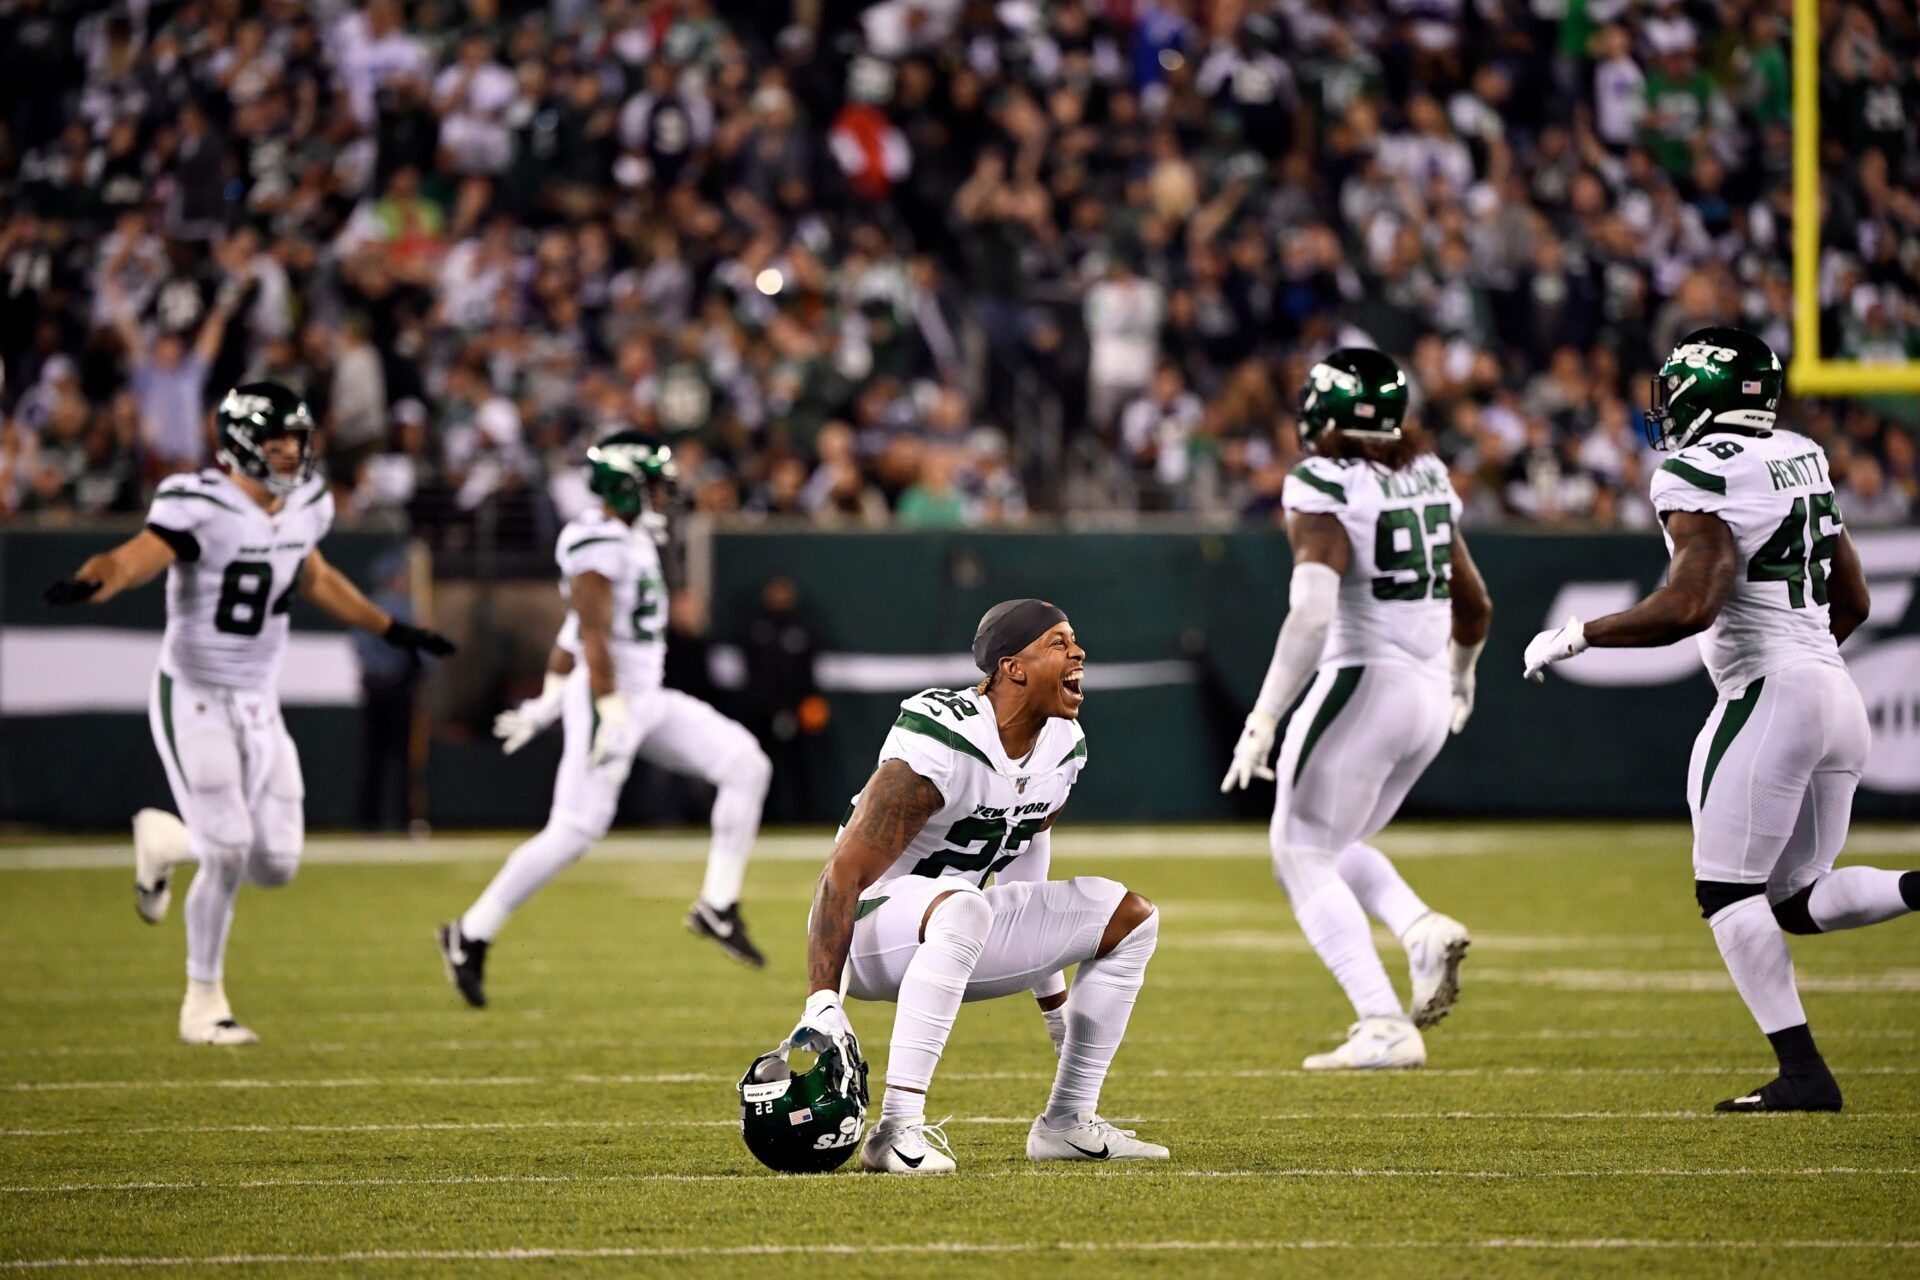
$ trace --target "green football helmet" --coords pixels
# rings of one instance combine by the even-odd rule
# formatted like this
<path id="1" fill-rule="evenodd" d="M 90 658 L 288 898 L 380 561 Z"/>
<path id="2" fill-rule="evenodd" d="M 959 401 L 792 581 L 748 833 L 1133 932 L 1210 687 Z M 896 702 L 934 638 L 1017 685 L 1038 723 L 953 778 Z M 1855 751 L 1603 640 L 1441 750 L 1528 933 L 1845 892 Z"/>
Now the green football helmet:
<path id="1" fill-rule="evenodd" d="M 857 1041 L 849 1037 L 845 1045 L 812 1031 L 797 1045 L 786 1044 L 757 1058 L 739 1083 L 742 1134 L 749 1150 L 764 1166 L 785 1173 L 830 1172 L 843 1164 L 852 1156 L 860 1138 L 868 1104 L 868 1068 L 860 1055 Z M 801 1073 L 789 1067 L 788 1054 L 797 1050 L 816 1055 L 813 1066 Z"/>
<path id="2" fill-rule="evenodd" d="M 1331 352 L 1312 367 L 1300 392 L 1298 427 L 1303 448 L 1313 450 L 1334 430 L 1362 440 L 1394 441 L 1400 439 L 1410 400 L 1407 376 L 1391 358 L 1376 350 L 1344 346 Z"/>
<path id="3" fill-rule="evenodd" d="M 1644 431 L 1653 449 L 1672 450 L 1685 447 L 1712 426 L 1750 433 L 1769 430 L 1774 424 L 1784 384 L 1783 367 L 1768 343 L 1751 334 L 1731 327 L 1707 327 L 1688 334 L 1673 350 L 1653 380 Z"/>
<path id="4" fill-rule="evenodd" d="M 273 492 L 284 494 L 296 490 L 312 477 L 314 465 L 312 438 L 316 424 L 300 395 L 276 382 L 243 383 L 231 389 L 216 407 L 217 438 L 215 458 L 229 470 L 258 481 Z M 289 435 L 296 438 L 299 448 L 298 465 L 292 473 L 276 471 L 270 464 L 264 446 L 267 441 Z"/>
<path id="5" fill-rule="evenodd" d="M 647 496 L 652 483 L 670 484 L 678 474 L 671 447 L 655 437 L 636 431 L 620 431 L 601 439 L 587 451 L 588 487 L 620 515 L 631 516 L 647 510 Z"/>

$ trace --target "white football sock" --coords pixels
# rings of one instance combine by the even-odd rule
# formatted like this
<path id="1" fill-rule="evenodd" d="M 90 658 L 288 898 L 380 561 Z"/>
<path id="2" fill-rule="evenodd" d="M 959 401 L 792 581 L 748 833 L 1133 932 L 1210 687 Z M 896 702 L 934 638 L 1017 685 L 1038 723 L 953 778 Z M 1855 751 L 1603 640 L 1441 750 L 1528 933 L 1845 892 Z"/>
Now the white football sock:
<path id="1" fill-rule="evenodd" d="M 1832 871 L 1815 883 L 1808 900 L 1808 909 L 1814 921 L 1822 931 L 1851 929 L 1879 923 L 1908 913 L 1912 910 L 1901 893 L 1901 881 L 1905 872 L 1854 866 Z"/>
<path id="2" fill-rule="evenodd" d="M 1365 910 L 1398 938 L 1418 920 L 1429 913 L 1429 908 L 1407 884 L 1384 853 L 1372 846 L 1357 842 L 1342 851 L 1336 865 L 1338 873 Z"/>
<path id="3" fill-rule="evenodd" d="M 890 1044 L 882 1118 L 918 1115 L 972 975 L 990 932 L 993 915 L 987 900 L 977 892 L 961 890 L 939 901 L 924 924 L 924 938 L 908 963 L 896 997 L 897 1009 Z"/>
<path id="4" fill-rule="evenodd" d="M 236 896 L 245 877 L 245 856 L 238 854 L 219 854 L 203 849 L 190 887 L 186 896 L 184 912 L 187 943 L 187 975 L 192 982 L 219 984 L 222 978 L 224 954 L 232 921 Z"/>
<path id="5" fill-rule="evenodd" d="M 1736 987 L 1763 1032 L 1769 1034 L 1807 1022 L 1795 985 L 1793 964 L 1786 938 L 1764 896 L 1755 894 L 1718 911 L 1709 921 L 1717 944 Z"/>
<path id="6" fill-rule="evenodd" d="M 739 902 L 747 864 L 760 824 L 765 797 L 771 780 L 771 766 L 764 754 L 757 752 L 728 770 L 725 780 L 719 781 L 711 814 L 711 842 L 700 899 L 708 906 L 721 911 Z"/>
<path id="7" fill-rule="evenodd" d="M 1295 903 L 1295 913 L 1306 938 L 1339 983 L 1359 1017 L 1403 1017 L 1404 1011 L 1372 941 L 1370 926 L 1357 898 L 1343 879 L 1334 878 L 1304 901 Z"/>
<path id="8" fill-rule="evenodd" d="M 550 823 L 514 851 L 460 920 L 459 931 L 467 939 L 490 942 L 512 913 L 525 903 L 531 896 L 584 853 L 591 843 L 585 834 L 564 823 Z"/>
<path id="9" fill-rule="evenodd" d="M 1067 1034 L 1059 1055 L 1056 1076 L 1044 1116 L 1046 1123 L 1057 1130 L 1072 1125 L 1078 1112 L 1097 1110 L 1102 1084 L 1122 1040 L 1157 943 L 1159 916 L 1156 909 L 1105 955 L 1082 963 L 1078 970 L 1066 1003 Z"/>

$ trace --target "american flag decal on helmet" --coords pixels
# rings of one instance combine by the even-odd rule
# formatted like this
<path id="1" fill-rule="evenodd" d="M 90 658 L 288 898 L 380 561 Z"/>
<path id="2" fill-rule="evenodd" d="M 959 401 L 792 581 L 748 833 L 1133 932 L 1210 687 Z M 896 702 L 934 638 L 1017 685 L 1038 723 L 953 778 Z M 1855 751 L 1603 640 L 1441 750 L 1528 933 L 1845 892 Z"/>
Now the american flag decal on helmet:
<path id="1" fill-rule="evenodd" d="M 1756 380 L 1746 380 L 1742 382 L 1742 394 L 1759 394 L 1762 390 L 1762 385 L 1760 381 Z"/>

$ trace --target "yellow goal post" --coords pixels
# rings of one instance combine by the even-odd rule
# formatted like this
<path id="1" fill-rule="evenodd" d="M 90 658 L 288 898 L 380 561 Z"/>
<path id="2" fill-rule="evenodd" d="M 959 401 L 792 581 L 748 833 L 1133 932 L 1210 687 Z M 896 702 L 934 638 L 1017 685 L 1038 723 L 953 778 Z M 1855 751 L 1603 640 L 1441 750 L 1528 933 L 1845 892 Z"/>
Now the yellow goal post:
<path id="1" fill-rule="evenodd" d="M 1819 18 L 1820 0 L 1794 0 L 1792 102 L 1793 142 L 1793 247 L 1794 351 L 1787 371 L 1790 390 L 1797 395 L 1862 396 L 1920 392 L 1920 361 L 1871 363 L 1826 359 L 1820 351 L 1819 280 L 1822 204 L 1820 186 L 1820 120 L 1818 83 L 1821 61 Z"/>

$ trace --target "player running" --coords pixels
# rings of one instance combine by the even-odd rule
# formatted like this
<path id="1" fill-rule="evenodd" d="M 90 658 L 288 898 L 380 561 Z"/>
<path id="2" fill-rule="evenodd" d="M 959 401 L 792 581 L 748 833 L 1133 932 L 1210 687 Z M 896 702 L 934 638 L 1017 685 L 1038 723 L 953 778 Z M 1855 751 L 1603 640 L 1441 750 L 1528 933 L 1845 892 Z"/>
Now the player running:
<path id="1" fill-rule="evenodd" d="M 1101 1087 L 1124 1033 L 1157 941 L 1159 917 L 1151 902 L 1116 881 L 1095 877 L 1049 880 L 1050 829 L 1086 761 L 1085 735 L 1078 725 L 1085 655 L 1061 609 L 1042 600 L 1004 601 L 984 615 L 973 642 L 972 656 L 987 678 L 974 689 L 927 691 L 907 699 L 879 754 L 879 765 L 852 806 L 816 890 L 809 922 L 810 997 L 788 1044 L 823 1035 L 847 1063 L 858 1064 L 858 1048 L 841 1005 L 842 994 L 897 1003 L 881 1113 L 859 1152 L 863 1169 L 894 1174 L 949 1173 L 956 1167 L 942 1130 L 924 1117 L 926 1093 L 962 1002 L 1035 991 L 1060 1057 L 1050 1100 L 1029 1131 L 1026 1152 L 1033 1160 L 1166 1160 L 1169 1151 L 1116 1128 L 1096 1114 Z M 1070 997 L 1061 971 L 1080 965 Z"/>
<path id="2" fill-rule="evenodd" d="M 717 789 L 711 813 L 712 838 L 703 887 L 686 920 L 689 929 L 718 943 L 730 956 L 757 967 L 765 959 L 749 938 L 737 904 L 771 776 L 771 763 L 749 731 L 699 700 L 663 686 L 668 596 L 655 536 L 666 523 L 650 506 L 650 487 L 670 484 L 677 473 L 670 448 L 650 436 L 626 430 L 606 437 L 587 452 L 588 483 L 603 504 L 570 522 L 559 535 L 556 554 L 570 608 L 550 658 L 543 694 L 497 716 L 495 732 L 510 755 L 558 719 L 564 722 L 565 743 L 547 826 L 514 851 L 465 914 L 439 928 L 436 936 L 450 982 L 473 1007 L 485 1007 L 484 967 L 489 946 L 508 917 L 608 831 L 635 758 L 706 780 Z"/>
<path id="3" fill-rule="evenodd" d="M 240 883 L 272 888 L 288 884 L 298 869 L 304 840 L 303 781 L 296 748 L 283 723 L 276 686 L 289 634 L 288 604 L 295 591 L 341 623 L 371 631 L 409 653 L 451 654 L 455 646 L 443 636 L 391 619 L 324 559 L 318 548 L 335 515 L 326 481 L 313 476 L 312 417 L 298 395 L 276 383 L 256 382 L 232 388 L 216 409 L 218 469 L 168 477 L 159 484 L 144 531 L 46 589 L 48 604 L 103 603 L 168 571 L 166 628 L 150 704 L 150 726 L 180 815 L 144 808 L 133 819 L 136 906 L 142 918 L 156 924 L 167 912 L 174 864 L 198 863 L 185 903 L 188 986 L 179 1017 L 179 1037 L 188 1044 L 251 1045 L 259 1037 L 234 1018 L 223 985 L 223 959 Z"/>
<path id="4" fill-rule="evenodd" d="M 1839 655 L 1839 645 L 1868 617 L 1869 599 L 1860 559 L 1842 521 L 1823 453 L 1813 440 L 1775 425 L 1784 374 L 1768 344 L 1738 329 L 1714 327 L 1688 334 L 1666 360 L 1654 381 L 1647 433 L 1655 448 L 1673 452 L 1652 478 L 1651 495 L 1672 558 L 1667 583 L 1631 609 L 1584 624 L 1576 618 L 1533 639 L 1525 652 L 1525 675 L 1539 682 L 1547 666 L 1595 647 L 1655 647 L 1705 632 L 1700 647 L 1719 700 L 1695 742 L 1686 785 L 1691 814 L 1696 897 L 1736 987 L 1776 1052 L 1781 1074 L 1749 1094 L 1718 1103 L 1720 1111 L 1838 1111 L 1842 1094 L 1815 1044 L 1797 993 L 1786 933 L 1813 934 L 1879 923 L 1920 908 L 1920 873 L 1832 866 L 1847 836 L 1852 798 L 1870 745 L 1870 728 L 1863 702 Z"/>
<path id="5" fill-rule="evenodd" d="M 1404 425 L 1409 396 L 1406 376 L 1391 359 L 1375 350 L 1342 347 L 1315 364 L 1301 393 L 1299 428 L 1307 456 L 1282 489 L 1294 559 L 1287 614 L 1259 695 L 1247 717 L 1221 791 L 1245 788 L 1256 777 L 1276 781 L 1276 805 L 1269 833 L 1274 868 L 1306 937 L 1349 997 L 1357 1019 L 1343 1045 L 1303 1061 L 1308 1070 L 1418 1067 L 1427 1060 L 1421 1030 L 1444 1018 L 1458 995 L 1458 970 L 1471 938 L 1460 922 L 1427 908 L 1381 851 L 1364 842 L 1388 822 L 1451 732 L 1462 730 L 1474 706 L 1475 669 L 1490 623 L 1492 602 L 1456 525 L 1461 503 L 1423 433 Z M 1401 939 L 1411 970 L 1411 999 L 1403 1011 L 1371 940 L 1368 913 Z M 1311 679 L 1312 685 L 1288 727 L 1276 770 L 1269 766 L 1277 725 Z"/>

